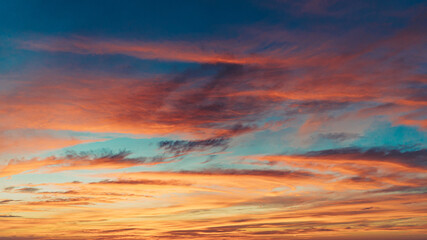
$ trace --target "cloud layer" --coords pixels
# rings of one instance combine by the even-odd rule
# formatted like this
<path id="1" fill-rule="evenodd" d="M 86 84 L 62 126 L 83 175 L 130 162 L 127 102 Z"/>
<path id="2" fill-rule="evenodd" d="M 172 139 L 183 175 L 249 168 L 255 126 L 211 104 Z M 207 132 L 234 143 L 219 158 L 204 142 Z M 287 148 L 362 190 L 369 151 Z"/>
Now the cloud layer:
<path id="1" fill-rule="evenodd" d="M 307 239 L 314 240 L 405 239 L 420 240 L 426 238 L 427 220 L 427 109 L 426 46 L 427 34 L 426 4 L 421 1 L 267 1 L 193 1 L 179 2 L 162 0 L 154 2 L 72 2 L 6 1 L 0 12 L 0 104 L 0 239 L 48 239 L 52 240 L 97 239 L 213 239 Z"/>

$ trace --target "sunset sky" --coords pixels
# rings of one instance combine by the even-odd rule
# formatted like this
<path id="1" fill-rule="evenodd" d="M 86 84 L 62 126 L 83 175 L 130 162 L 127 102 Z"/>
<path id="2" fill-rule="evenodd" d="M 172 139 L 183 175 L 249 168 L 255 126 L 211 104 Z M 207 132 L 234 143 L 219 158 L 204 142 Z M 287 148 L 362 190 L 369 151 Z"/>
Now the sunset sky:
<path id="1" fill-rule="evenodd" d="M 142 240 L 185 239 L 218 240 L 238 239 L 259 240 L 427 240 L 427 0 L 370 0 L 350 1 L 328 0 L 238 0 L 68 1 L 2 0 L 0 4 L 0 240 L 93 240 Z"/>

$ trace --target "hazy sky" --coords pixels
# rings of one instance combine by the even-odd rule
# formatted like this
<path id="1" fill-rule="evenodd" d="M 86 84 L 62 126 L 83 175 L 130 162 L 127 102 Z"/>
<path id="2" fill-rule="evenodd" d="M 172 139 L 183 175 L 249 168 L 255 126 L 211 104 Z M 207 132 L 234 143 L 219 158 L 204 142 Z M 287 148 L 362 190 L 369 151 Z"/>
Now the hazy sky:
<path id="1" fill-rule="evenodd" d="M 0 239 L 39 239 L 62 240 L 85 239 L 194 239 L 209 240 L 232 239 L 359 240 L 400 239 L 411 240 L 427 238 L 427 44 L 427 1 L 395 0 L 344 1 L 332 0 L 163 1 L 63 1 L 3 0 L 0 5 Z"/>

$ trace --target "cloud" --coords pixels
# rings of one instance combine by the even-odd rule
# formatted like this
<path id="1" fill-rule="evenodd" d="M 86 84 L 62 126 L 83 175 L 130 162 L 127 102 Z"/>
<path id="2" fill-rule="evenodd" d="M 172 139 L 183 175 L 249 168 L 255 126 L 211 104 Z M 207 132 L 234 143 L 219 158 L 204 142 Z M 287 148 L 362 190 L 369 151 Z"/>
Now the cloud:
<path id="1" fill-rule="evenodd" d="M 77 197 L 73 198 L 51 198 L 47 200 L 29 202 L 25 203 L 31 206 L 47 206 L 53 208 L 55 208 L 59 206 L 72 206 L 87 205 L 91 205 L 95 203 L 94 199 L 90 198 L 82 197 Z M 105 201 L 99 201 L 102 202 L 107 202 Z"/>
<path id="2" fill-rule="evenodd" d="M 309 151 L 304 153 L 287 155 L 254 156 L 255 159 L 269 162 L 269 164 L 280 162 L 294 166 L 325 171 L 328 170 L 334 170 L 344 174 L 353 174 L 358 175 L 375 174 L 384 173 L 389 172 L 389 176 L 403 181 L 406 178 L 402 175 L 399 175 L 399 172 L 409 174 L 406 177 L 412 176 L 413 182 L 417 178 L 422 176 L 416 175 L 418 174 L 425 173 L 426 169 L 426 156 L 425 158 L 426 149 L 410 147 L 406 149 L 403 147 L 346 147 L 344 148 L 330 149 L 315 151 Z M 418 173 L 415 175 L 408 173 Z"/>
<path id="3" fill-rule="evenodd" d="M 114 233 L 121 228 L 138 236 L 142 233 L 167 238 L 186 238 L 196 236 L 207 239 L 226 237 L 256 239 L 260 237 L 278 237 L 298 235 L 309 232 L 319 237 L 329 233 L 344 232 L 349 235 L 357 231 L 379 231 L 384 228 L 417 233 L 417 229 L 422 229 L 423 223 L 422 209 L 424 205 L 422 192 L 369 191 L 356 190 L 345 183 L 346 191 L 330 191 L 317 189 L 323 181 L 330 182 L 330 178 L 321 178 L 315 173 L 307 173 L 296 171 L 224 169 L 212 169 L 194 172 L 144 172 L 114 173 L 127 178 L 121 178 L 88 183 L 75 182 L 65 183 L 48 183 L 41 186 L 72 188 L 75 192 L 34 192 L 41 197 L 37 201 L 16 203 L 8 208 L 13 211 L 36 210 L 43 209 L 43 214 L 49 214 L 49 219 L 38 224 L 42 228 L 48 228 L 53 225 L 66 224 L 70 221 L 91 224 L 90 230 L 84 227 L 77 230 L 64 228 L 64 234 L 78 237 L 84 229 L 86 234 L 97 236 Z M 313 180 L 307 186 L 313 188 L 308 192 L 303 189 L 281 191 L 276 189 L 292 181 L 303 187 L 309 177 Z M 153 193 L 157 192 L 154 196 L 141 201 L 142 196 L 133 194 Z M 112 225 L 106 224 L 110 218 L 123 219 Z M 32 222 L 19 223 L 22 228 L 32 228 Z M 57 210 L 70 210 L 69 214 L 57 214 Z M 141 218 L 150 218 L 145 223 L 141 230 Z M 120 202 L 120 208 L 112 208 L 110 204 Z M 157 228 L 158 224 L 167 224 L 167 228 Z M 135 211 L 134 203 L 138 205 L 139 211 Z M 109 238 L 121 238 L 112 234 Z M 121 204 L 131 200 L 132 204 Z M 207 191 L 208 187 L 215 191 Z M 361 179 L 352 179 L 360 182 Z M 73 197 L 60 197 L 68 195 Z"/>
<path id="4" fill-rule="evenodd" d="M 287 155 L 253 156 L 247 158 L 251 159 L 255 159 L 267 162 L 269 166 L 283 166 L 301 169 L 308 171 L 332 174 L 334 180 L 325 182 L 322 187 L 331 191 L 345 191 L 345 189 L 366 190 L 376 190 L 397 187 L 407 187 L 416 189 L 423 186 L 425 179 L 426 167 L 425 148 L 408 148 L 376 147 L 367 148 L 359 147 L 348 147 L 346 148 L 329 149 L 317 151 L 309 151 L 301 154 Z M 315 185 L 320 186 L 320 182 Z"/>
<path id="5" fill-rule="evenodd" d="M 4 191 L 10 191 L 16 188 L 15 187 L 11 186 L 9 187 L 4 188 Z"/>
<path id="6" fill-rule="evenodd" d="M 100 152 L 79 152 L 69 151 L 66 155 L 61 157 L 53 156 L 42 159 L 35 158 L 28 160 L 12 160 L 0 170 L 0 177 L 12 176 L 33 170 L 32 172 L 40 170 L 52 171 L 50 172 L 89 169 L 116 169 L 132 167 L 142 165 L 153 165 L 165 163 L 172 161 L 174 159 L 159 156 L 151 157 L 128 157 L 132 153 L 124 150 L 115 153 L 111 151 L 105 150 Z"/>
<path id="7" fill-rule="evenodd" d="M 34 153 L 38 151 L 43 151 L 47 150 L 58 149 L 88 142 L 94 141 L 97 139 L 80 139 L 69 135 L 64 133 L 58 133 L 40 130 L 30 129 L 18 129 L 3 131 L 0 127 L 0 154 L 6 154 L 10 155 L 13 154 Z M 35 141 L 38 144 L 34 144 Z"/>
<path id="8" fill-rule="evenodd" d="M 260 102 L 257 97 L 243 96 L 232 96 L 231 93 L 243 87 L 242 82 L 251 79 L 249 67 L 226 64 L 211 64 L 200 66 L 183 72 L 164 76 L 159 79 L 123 79 L 119 81 L 113 78 L 109 80 L 95 76 L 67 77 L 60 77 L 54 73 L 45 80 L 38 81 L 18 87 L 18 91 L 27 93 L 22 96 L 13 93 L 1 96 L 2 102 L 0 108 L 15 113 L 0 122 L 9 128 L 34 128 L 35 121 L 39 121 L 38 128 L 42 128 L 83 131 L 139 133 L 152 134 L 176 132 L 197 134 L 211 137 L 221 135 L 225 137 L 250 131 L 259 111 L 268 111 L 267 105 L 275 102 L 268 100 Z M 51 82 L 51 76 L 59 81 Z M 52 119 L 48 123 L 43 120 L 47 118 Z M 88 88 L 83 92 L 78 90 L 82 88 Z M 64 113 L 59 109 L 68 109 Z M 251 88 L 249 81 L 248 86 L 243 88 Z M 49 104 L 49 108 L 44 107 Z"/>
<path id="9" fill-rule="evenodd" d="M 27 187 L 25 188 L 21 188 L 16 191 L 18 191 L 24 193 L 33 193 L 38 191 L 41 190 L 37 188 Z"/>
<path id="10" fill-rule="evenodd" d="M 299 156 L 303 156 L 314 159 L 320 159 L 324 158 L 329 159 L 338 159 L 356 160 L 354 161 L 360 160 L 383 161 L 397 163 L 414 167 L 427 168 L 427 149 L 422 148 L 417 150 L 410 149 L 406 150 L 399 148 L 375 147 L 365 149 L 356 147 L 347 147 L 349 148 L 332 149 L 317 151 L 308 152 Z"/>
<path id="11" fill-rule="evenodd" d="M 199 45 L 193 45 L 183 42 L 179 43 L 175 42 L 145 42 L 137 41 L 133 42 L 116 40 L 111 41 L 107 41 L 99 39 L 92 39 L 83 37 L 69 38 L 52 38 L 46 37 L 37 41 L 19 41 L 18 44 L 21 48 L 35 50 L 58 52 L 70 52 L 78 54 L 121 54 L 135 57 L 143 59 L 150 59 L 172 61 L 211 63 L 221 62 L 233 64 L 248 63 L 260 61 L 256 59 L 247 58 L 237 58 L 225 51 L 221 52 L 217 52 L 213 50 L 207 50 Z"/>
<path id="12" fill-rule="evenodd" d="M 223 138 L 211 138 L 213 139 L 199 140 L 194 141 L 182 140 L 175 140 L 161 141 L 158 143 L 159 147 L 167 152 L 177 155 L 183 154 L 194 151 L 204 151 L 212 149 L 219 149 L 224 150 L 228 147 L 229 139 Z"/>
<path id="13" fill-rule="evenodd" d="M 299 178 L 309 178 L 317 176 L 313 173 L 302 171 L 292 171 L 270 170 L 247 169 L 208 169 L 203 171 L 181 171 L 180 173 L 186 174 L 207 175 L 216 175 L 239 176 L 259 176 L 272 177 Z"/>
<path id="14" fill-rule="evenodd" d="M 328 124 L 335 115 L 348 113 L 369 103 L 396 105 L 395 111 L 387 110 L 382 113 L 392 122 L 424 127 L 425 123 L 422 119 L 423 98 L 411 82 L 423 83 L 423 78 L 417 72 L 421 62 L 405 62 L 398 59 L 409 59 L 422 45 L 423 30 L 409 26 L 407 30 L 395 31 L 384 37 L 371 36 L 362 42 L 355 42 L 354 36 L 357 32 L 346 33 L 340 38 L 319 34 L 286 31 L 275 28 L 263 30 L 257 28 L 244 30 L 239 38 L 228 40 L 216 39 L 193 41 L 137 41 L 83 37 L 42 37 L 19 41 L 19 46 L 32 50 L 106 56 L 120 54 L 132 56 L 143 59 L 159 59 L 169 61 L 188 61 L 198 63 L 183 70 L 146 77 L 115 76 L 108 74 L 91 74 L 86 71 L 68 72 L 62 67 L 60 72 L 53 70 L 37 73 L 23 74 L 22 78 L 29 79 L 27 84 L 19 84 L 9 92 L 0 95 L 0 111 L 12 113 L 0 121 L 6 129 L 29 128 L 84 131 L 156 134 L 174 133 L 191 135 L 195 138 L 207 138 L 246 133 L 257 128 L 257 123 L 273 118 L 283 120 L 293 117 L 307 121 L 306 126 L 309 132 L 316 131 L 320 125 Z M 351 115 L 352 119 L 374 118 L 378 113 Z M 239 125 L 244 126 L 238 131 L 232 129 Z M 318 127 L 309 128 L 310 124 Z"/>
<path id="15" fill-rule="evenodd" d="M 326 139 L 338 142 L 342 142 L 345 141 L 359 138 L 360 136 L 359 134 L 351 133 L 321 133 L 317 135 L 320 139 Z"/>
<path id="16" fill-rule="evenodd" d="M 178 181 L 173 181 L 153 180 L 148 179 L 144 180 L 126 180 L 122 179 L 124 180 L 105 180 L 98 182 L 93 182 L 89 184 L 105 184 L 110 185 L 108 184 L 114 185 L 112 184 L 119 185 L 168 185 L 175 186 L 173 185 L 180 186 L 188 186 L 192 184 Z"/>
<path id="17" fill-rule="evenodd" d="M 375 193 L 395 193 L 414 194 L 426 194 L 427 192 L 427 188 L 423 186 L 423 187 L 402 186 L 401 186 L 392 186 L 394 187 L 384 188 L 386 189 L 373 190 L 370 192 Z"/>

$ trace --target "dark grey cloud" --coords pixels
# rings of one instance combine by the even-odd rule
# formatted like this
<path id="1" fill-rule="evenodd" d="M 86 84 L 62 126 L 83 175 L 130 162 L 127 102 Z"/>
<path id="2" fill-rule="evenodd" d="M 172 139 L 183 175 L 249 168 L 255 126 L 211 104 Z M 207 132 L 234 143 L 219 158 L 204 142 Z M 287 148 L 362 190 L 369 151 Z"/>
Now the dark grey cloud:
<path id="1" fill-rule="evenodd" d="M 338 133 L 321 133 L 316 136 L 321 139 L 326 139 L 337 142 L 342 142 L 347 140 L 356 139 L 360 137 L 360 135 L 359 134 L 351 133 L 340 132 Z"/>
<path id="2" fill-rule="evenodd" d="M 322 157 L 326 157 L 330 159 L 345 157 L 346 159 L 363 160 L 386 161 L 390 162 L 394 162 L 404 164 L 410 166 L 426 168 L 427 166 L 427 149 L 425 148 L 418 149 L 408 148 L 406 151 L 404 147 L 397 148 L 387 147 L 374 147 L 370 148 L 350 147 L 345 148 L 341 148 L 316 151 L 311 151 L 297 156 L 301 156 L 310 157 L 314 159 L 321 159 Z"/>
<path id="3" fill-rule="evenodd" d="M 316 174 L 306 171 L 300 171 L 278 170 L 269 170 L 247 169 L 206 169 L 199 171 L 182 171 L 179 173 L 192 174 L 215 175 L 244 175 L 249 176 L 247 175 L 258 176 L 266 176 L 279 177 L 294 178 L 298 179 L 312 177 L 316 176 Z"/>
<path id="4" fill-rule="evenodd" d="M 395 186 L 391 187 L 382 189 L 369 191 L 371 193 L 376 193 L 385 194 L 389 193 L 398 194 L 427 194 L 427 187 L 422 187 L 404 186 Z"/>
<path id="5" fill-rule="evenodd" d="M 184 140 L 174 140 L 162 141 L 158 143 L 160 149 L 162 149 L 169 153 L 172 153 L 176 155 L 187 153 L 194 151 L 204 151 L 214 149 L 219 149 L 223 150 L 228 147 L 229 139 L 225 138 L 211 138 L 213 139 L 199 140 L 192 141 Z"/>
<path id="6" fill-rule="evenodd" d="M 163 156 L 145 157 L 129 157 L 133 153 L 127 150 L 123 150 L 116 152 L 110 151 L 112 150 L 103 149 L 100 151 L 84 151 L 80 152 L 72 151 L 68 151 L 64 157 L 68 160 L 90 160 L 90 164 L 93 165 L 108 163 L 114 163 L 118 164 L 123 163 L 135 164 L 135 165 L 147 163 L 161 163 L 167 160 Z"/>
<path id="7" fill-rule="evenodd" d="M 15 218 L 20 217 L 22 216 L 12 215 L 0 215 L 0 218 Z"/>
<path id="8" fill-rule="evenodd" d="M 347 107 L 353 103 L 351 102 L 343 101 L 321 100 L 317 100 L 315 101 L 297 101 L 289 103 L 287 107 L 286 113 L 289 115 L 307 114 L 318 113 L 322 113 L 343 109 Z"/>
<path id="9" fill-rule="evenodd" d="M 18 191 L 24 193 L 32 193 L 36 192 L 40 190 L 39 188 L 27 187 L 25 188 L 21 188 L 16 191 Z"/>
<path id="10" fill-rule="evenodd" d="M 164 185 L 183 186 L 187 186 L 191 185 L 191 184 L 180 181 L 170 180 L 171 181 L 157 180 L 143 179 L 145 180 L 105 180 L 98 182 L 93 182 L 89 184 L 114 184 L 133 185 Z"/>

